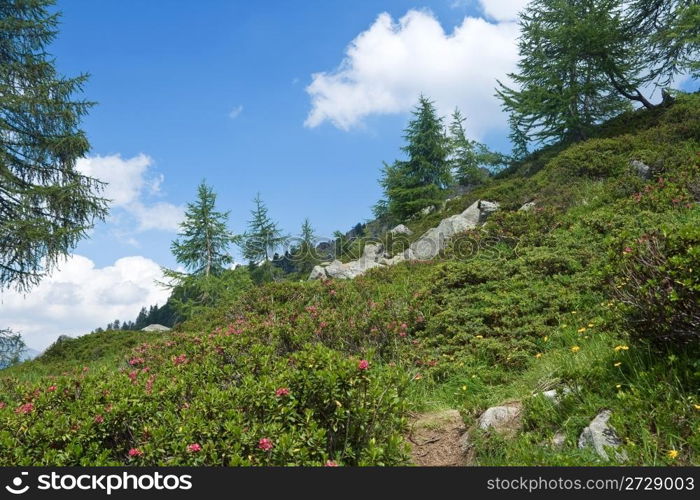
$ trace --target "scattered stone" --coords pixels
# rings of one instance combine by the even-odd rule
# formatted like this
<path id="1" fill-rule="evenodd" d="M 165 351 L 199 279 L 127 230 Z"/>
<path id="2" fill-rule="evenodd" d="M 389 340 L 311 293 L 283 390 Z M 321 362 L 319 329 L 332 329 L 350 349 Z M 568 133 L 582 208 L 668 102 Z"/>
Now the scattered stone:
<path id="1" fill-rule="evenodd" d="M 478 427 L 482 430 L 487 431 L 491 430 L 506 436 L 514 436 L 522 427 L 522 405 L 519 401 L 505 405 L 488 408 L 479 418 L 478 423 Z"/>
<path id="2" fill-rule="evenodd" d="M 564 445 L 566 440 L 566 434 L 562 431 L 557 431 L 554 435 L 551 440 L 551 444 L 553 448 L 559 449 L 563 448 Z"/>
<path id="3" fill-rule="evenodd" d="M 531 201 L 526 203 L 519 208 L 519 211 L 529 211 L 535 208 L 536 204 L 534 201 Z"/>
<path id="4" fill-rule="evenodd" d="M 170 331 L 171 329 L 167 327 L 160 324 L 151 324 L 141 329 L 141 331 L 150 332 L 163 332 Z"/>
<path id="5" fill-rule="evenodd" d="M 428 215 L 436 210 L 434 206 L 428 206 L 424 208 L 419 212 L 422 215 Z"/>
<path id="6" fill-rule="evenodd" d="M 627 461 L 627 456 L 624 450 L 615 451 L 622 443 L 616 432 L 608 423 L 612 413 L 610 410 L 604 410 L 595 417 L 591 422 L 588 427 L 584 428 L 579 438 L 578 445 L 580 449 L 592 447 L 601 458 L 609 461 L 609 457 L 606 448 L 611 449 L 614 453 L 615 459 L 619 461 Z"/>
<path id="7" fill-rule="evenodd" d="M 571 393 L 573 391 L 568 387 L 564 387 L 560 389 L 554 389 L 547 391 L 542 392 L 541 395 L 553 402 L 554 404 L 558 404 L 562 398 Z"/>
<path id="8" fill-rule="evenodd" d="M 395 227 L 388 232 L 393 235 L 412 235 L 413 231 L 403 224 L 400 224 Z"/>
<path id="9" fill-rule="evenodd" d="M 309 280 L 324 279 L 328 277 L 326 273 L 325 267 L 320 265 L 316 265 L 312 270 L 309 277 Z"/>
<path id="10" fill-rule="evenodd" d="M 635 170 L 639 176 L 645 179 L 649 179 L 651 172 L 651 167 L 642 162 L 638 160 L 633 160 L 629 163 Z"/>

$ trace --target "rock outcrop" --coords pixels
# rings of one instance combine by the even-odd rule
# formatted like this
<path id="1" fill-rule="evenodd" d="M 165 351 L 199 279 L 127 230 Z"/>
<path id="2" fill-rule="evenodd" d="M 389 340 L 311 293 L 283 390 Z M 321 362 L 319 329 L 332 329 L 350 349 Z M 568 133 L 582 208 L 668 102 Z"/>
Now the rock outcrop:
<path id="1" fill-rule="evenodd" d="M 490 407 L 479 417 L 478 426 L 482 431 L 494 431 L 502 435 L 511 436 L 515 435 L 522 427 L 522 404 L 518 402 L 500 406 Z"/>
<path id="2" fill-rule="evenodd" d="M 141 331 L 150 332 L 163 332 L 170 331 L 171 329 L 165 326 L 158 324 L 151 324 L 141 329 Z"/>
<path id="3" fill-rule="evenodd" d="M 389 231 L 390 234 L 395 235 L 411 235 L 414 233 L 408 227 L 403 224 L 400 224 L 395 227 Z"/>
<path id="4" fill-rule="evenodd" d="M 498 203 L 485 201 L 477 201 L 461 213 L 442 220 L 438 226 L 427 231 L 403 253 L 390 258 L 384 252 L 383 244 L 378 243 L 365 245 L 361 259 L 345 263 L 336 260 L 328 264 L 315 266 L 308 279 L 323 279 L 327 278 L 346 279 L 351 279 L 361 275 L 370 269 L 377 267 L 394 265 L 405 260 L 429 260 L 435 258 L 446 246 L 448 242 L 454 235 L 474 228 L 483 223 L 489 215 L 498 209 Z M 399 229 L 408 230 L 404 225 L 395 227 L 392 231 Z"/>
<path id="5" fill-rule="evenodd" d="M 630 165 L 635 171 L 639 176 L 645 179 L 649 179 L 651 175 L 651 167 L 647 165 L 641 161 L 637 160 L 631 160 Z"/>
<path id="6" fill-rule="evenodd" d="M 609 410 L 604 410 L 595 417 L 588 426 L 584 428 L 579 438 L 578 447 L 582 449 L 592 447 L 601 458 L 609 461 L 609 457 L 606 449 L 614 452 L 615 459 L 619 461 L 627 461 L 627 456 L 624 450 L 615 451 L 622 443 L 614 429 L 608 425 L 608 421 L 613 413 Z"/>

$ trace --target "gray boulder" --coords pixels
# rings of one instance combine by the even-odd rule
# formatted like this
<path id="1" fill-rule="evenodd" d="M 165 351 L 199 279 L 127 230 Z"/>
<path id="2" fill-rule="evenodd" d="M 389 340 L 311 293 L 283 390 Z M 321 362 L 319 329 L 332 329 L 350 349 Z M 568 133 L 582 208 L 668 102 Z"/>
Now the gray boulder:
<path id="1" fill-rule="evenodd" d="M 324 279 L 328 277 L 326 273 L 325 267 L 320 265 L 316 265 L 312 270 L 308 279 L 311 280 Z"/>
<path id="2" fill-rule="evenodd" d="M 636 172 L 639 176 L 645 179 L 649 179 L 651 175 L 651 167 L 642 162 L 638 160 L 632 160 L 630 163 L 631 166 Z"/>
<path id="3" fill-rule="evenodd" d="M 522 406 L 519 402 L 506 405 L 493 407 L 489 408 L 479 417 L 478 426 L 481 430 L 487 431 L 492 430 L 503 435 L 513 435 L 522 428 Z"/>
<path id="4" fill-rule="evenodd" d="M 163 332 L 170 331 L 171 329 L 165 326 L 158 324 L 151 324 L 141 329 L 141 331 L 150 332 Z"/>
<path id="5" fill-rule="evenodd" d="M 596 416 L 586 428 L 584 428 L 579 438 L 578 447 L 581 449 L 592 447 L 602 459 L 609 460 L 607 450 L 613 451 L 615 459 L 619 461 L 627 461 L 627 456 L 624 450 L 616 450 L 622 443 L 616 432 L 608 423 L 612 413 L 610 410 L 604 410 Z"/>
<path id="6" fill-rule="evenodd" d="M 498 204 L 493 202 L 483 201 L 477 201 L 460 214 L 454 215 L 442 220 L 438 226 L 430 229 L 411 245 L 404 255 L 407 260 L 429 260 L 436 257 L 446 246 L 449 239 L 457 234 L 474 228 L 483 223 L 489 215 L 498 209 Z"/>
<path id="7" fill-rule="evenodd" d="M 537 204 L 533 201 L 529 201 L 531 202 L 526 203 L 520 207 L 518 211 L 528 211 L 532 210 L 535 206 Z"/>
<path id="8" fill-rule="evenodd" d="M 411 235 L 414 233 L 408 227 L 403 224 L 400 224 L 395 227 L 388 232 L 393 235 Z"/>

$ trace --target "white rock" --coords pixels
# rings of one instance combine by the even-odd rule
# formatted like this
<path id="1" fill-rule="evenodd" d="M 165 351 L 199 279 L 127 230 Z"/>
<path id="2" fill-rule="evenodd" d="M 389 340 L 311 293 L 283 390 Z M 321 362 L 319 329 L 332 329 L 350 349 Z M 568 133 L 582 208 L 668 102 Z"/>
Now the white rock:
<path id="1" fill-rule="evenodd" d="M 152 332 L 161 332 L 170 331 L 171 329 L 165 326 L 158 324 L 151 324 L 141 329 L 141 331 Z"/>
<path id="2" fill-rule="evenodd" d="M 605 460 L 610 460 L 606 448 L 614 451 L 614 457 L 619 461 L 627 461 L 627 456 L 624 450 L 615 451 L 622 443 L 614 429 L 607 424 L 612 414 L 611 410 L 604 410 L 595 417 L 591 422 L 588 427 L 584 428 L 579 438 L 578 447 L 582 449 L 589 447 L 593 447 L 597 454 Z"/>
<path id="3" fill-rule="evenodd" d="M 537 204 L 533 201 L 529 201 L 531 202 L 526 203 L 520 207 L 518 211 L 529 211 L 533 209 L 536 205 Z"/>
<path id="4" fill-rule="evenodd" d="M 522 411 L 522 404 L 513 404 L 488 408 L 479 418 L 478 423 L 478 427 L 483 431 L 492 430 L 502 434 L 515 434 L 522 426 L 522 421 L 521 417 Z"/>
<path id="5" fill-rule="evenodd" d="M 308 279 L 310 280 L 323 279 L 327 278 L 325 267 L 320 265 L 316 265 L 312 270 L 310 274 Z"/>
<path id="6" fill-rule="evenodd" d="M 413 231 L 403 224 L 400 224 L 395 227 L 389 231 L 390 234 L 395 235 L 401 235 L 399 234 L 408 235 L 412 235 Z"/>

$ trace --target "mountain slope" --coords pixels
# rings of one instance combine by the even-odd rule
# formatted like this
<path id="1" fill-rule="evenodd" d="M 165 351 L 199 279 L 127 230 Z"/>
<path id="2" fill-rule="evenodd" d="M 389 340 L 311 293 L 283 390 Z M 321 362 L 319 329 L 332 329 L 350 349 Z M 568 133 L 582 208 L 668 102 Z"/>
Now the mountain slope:
<path id="1" fill-rule="evenodd" d="M 470 453 L 475 464 L 579 465 L 607 463 L 593 449 L 577 447 L 581 432 L 599 412 L 607 408 L 629 464 L 697 464 L 700 429 L 698 338 L 680 334 L 697 313 L 700 228 L 700 95 L 687 95 L 669 107 L 626 114 L 602 126 L 597 137 L 579 144 L 548 147 L 487 185 L 449 202 L 443 211 L 407 223 L 415 237 L 479 199 L 497 201 L 501 207 L 484 226 L 457 237 L 438 259 L 375 269 L 354 280 L 271 284 L 255 288 L 236 301 L 213 308 L 164 337 L 143 337 L 143 343 L 120 356 L 91 361 L 66 351 L 58 364 L 46 357 L 0 373 L 0 456 L 6 464 L 104 465 L 109 464 L 324 465 L 395 465 L 409 461 L 404 439 L 410 412 L 457 408 L 469 428 L 488 407 L 509 402 L 522 409 L 518 430 L 507 435 L 473 428 L 469 434 Z M 540 393 L 557 388 L 563 396 L 556 402 Z M 640 164 L 649 167 L 648 178 L 639 175 Z M 97 340 L 86 335 L 75 346 Z M 533 200 L 532 210 L 517 210 Z"/>

